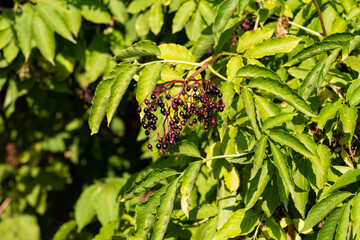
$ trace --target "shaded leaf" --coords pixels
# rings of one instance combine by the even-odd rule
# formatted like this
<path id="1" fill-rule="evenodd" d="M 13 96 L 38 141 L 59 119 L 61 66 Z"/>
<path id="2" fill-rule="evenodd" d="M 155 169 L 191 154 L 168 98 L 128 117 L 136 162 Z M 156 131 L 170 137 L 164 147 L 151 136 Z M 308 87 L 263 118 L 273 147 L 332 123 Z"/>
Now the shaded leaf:
<path id="1" fill-rule="evenodd" d="M 52 240 L 64 240 L 68 239 L 68 235 L 75 229 L 77 225 L 75 220 L 71 220 L 67 222 L 61 225 L 61 226 L 57 231 L 53 237 Z"/>
<path id="2" fill-rule="evenodd" d="M 306 206 L 308 202 L 308 197 L 310 189 L 309 186 L 309 182 L 307 178 L 304 174 L 306 169 L 306 166 L 304 162 L 302 162 L 296 167 L 298 168 L 295 172 L 293 176 L 295 186 L 293 198 L 295 207 L 299 212 L 304 219 L 305 216 Z"/>
<path id="3" fill-rule="evenodd" d="M 261 96 L 254 94 L 255 102 L 256 102 L 256 106 L 260 115 L 260 116 L 263 121 L 270 117 L 274 116 L 280 113 L 280 107 L 276 105 L 267 99 Z"/>
<path id="4" fill-rule="evenodd" d="M 311 208 L 306 219 L 303 227 L 300 231 L 301 233 L 306 232 L 309 230 L 328 215 L 337 205 L 341 203 L 352 195 L 352 193 L 348 192 L 336 192 L 324 199 L 319 202 Z"/>
<path id="5" fill-rule="evenodd" d="M 336 231 L 335 238 L 337 240 L 349 239 L 350 235 L 351 228 L 350 217 L 351 212 L 352 198 L 343 208 L 337 227 Z"/>
<path id="6" fill-rule="evenodd" d="M 326 193 L 328 195 L 329 195 L 339 189 L 356 182 L 360 180 L 360 169 L 351 169 L 340 176 L 337 180 Z"/>
<path id="7" fill-rule="evenodd" d="M 107 10 L 106 6 L 100 1 L 96 0 L 79 0 L 78 4 L 81 8 L 81 13 L 84 18 L 89 21 L 95 23 L 100 24 L 104 23 L 105 24 L 109 24 L 111 20 L 111 17 Z"/>
<path id="8" fill-rule="evenodd" d="M 307 100 L 316 87 L 316 86 L 321 75 L 321 71 L 324 65 L 325 61 L 321 61 L 317 63 L 307 75 L 304 80 L 300 86 L 298 90 L 299 96 L 306 100 Z"/>
<path id="9" fill-rule="evenodd" d="M 133 2 L 132 0 L 127 9 L 127 11 L 130 13 L 135 14 L 144 10 L 152 5 L 156 1 L 154 0 L 134 0 Z"/>
<path id="10" fill-rule="evenodd" d="M 359 233 L 360 227 L 360 213 L 359 215 L 360 207 L 360 195 L 358 192 L 355 197 L 353 199 L 352 207 L 351 212 L 351 216 L 353 231 L 353 236 L 354 236 Z"/>

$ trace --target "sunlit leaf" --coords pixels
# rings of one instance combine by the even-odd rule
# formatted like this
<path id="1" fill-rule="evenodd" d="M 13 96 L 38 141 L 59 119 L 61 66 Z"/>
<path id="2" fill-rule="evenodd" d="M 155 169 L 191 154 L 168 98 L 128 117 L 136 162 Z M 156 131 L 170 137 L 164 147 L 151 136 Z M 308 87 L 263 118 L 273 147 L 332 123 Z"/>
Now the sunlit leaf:
<path id="1" fill-rule="evenodd" d="M 337 224 L 341 216 L 341 214 L 343 210 L 343 208 L 337 208 L 329 215 L 324 223 L 324 224 L 320 230 L 317 237 L 318 240 L 333 240 L 334 232 L 335 234 Z"/>
<path id="2" fill-rule="evenodd" d="M 175 33 L 179 31 L 184 28 L 184 24 L 188 21 L 193 13 L 194 9 L 195 11 L 196 4 L 194 1 L 190 0 L 181 5 L 181 6 L 177 11 L 173 19 L 172 29 L 172 33 Z"/>
<path id="3" fill-rule="evenodd" d="M 32 29 L 33 35 L 35 39 L 36 44 L 42 55 L 50 62 L 54 65 L 55 47 L 55 39 L 53 30 L 50 28 L 38 14 L 35 14 L 32 24 Z"/>
<path id="4" fill-rule="evenodd" d="M 262 77 L 265 78 L 269 78 L 271 79 L 280 81 L 281 80 L 279 76 L 274 72 L 268 69 L 269 68 L 260 67 L 256 65 L 246 65 L 238 70 L 236 74 L 237 77 L 252 78 Z"/>
<path id="5" fill-rule="evenodd" d="M 332 194 L 326 198 L 322 200 L 312 207 L 309 212 L 307 217 L 306 217 L 304 225 L 300 232 L 306 232 L 309 230 L 328 215 L 333 209 L 345 200 L 351 196 L 352 196 L 352 193 L 346 192 L 337 192 Z"/>
<path id="6" fill-rule="evenodd" d="M 256 145 L 255 149 L 255 153 L 253 165 L 251 172 L 250 180 L 254 178 L 261 167 L 262 166 L 265 155 L 267 144 L 267 137 L 263 135 L 259 140 Z"/>
<path id="7" fill-rule="evenodd" d="M 275 220 L 271 217 L 266 219 L 265 218 L 265 223 L 266 229 L 269 235 L 274 239 L 281 240 L 285 240 L 287 239 L 286 235 L 284 231 L 279 224 L 275 222 Z"/>
<path id="8" fill-rule="evenodd" d="M 260 43 L 267 39 L 268 39 L 272 36 L 274 31 L 273 29 L 266 28 L 260 29 L 262 28 L 257 28 L 256 30 L 252 31 L 246 31 L 239 39 L 237 45 L 237 52 L 243 52 L 246 50 L 251 48 L 255 45 Z M 239 1 L 239 5 L 245 2 L 247 1 Z"/>
<path id="9" fill-rule="evenodd" d="M 139 79 L 137 84 L 136 97 L 137 100 L 139 105 L 140 106 L 147 96 L 154 90 L 155 86 L 161 75 L 162 66 L 164 66 L 160 63 L 154 63 L 145 67 L 140 73 Z"/>
<path id="10" fill-rule="evenodd" d="M 284 123 L 288 121 L 290 121 L 298 114 L 296 113 L 281 113 L 279 114 L 268 118 L 263 122 L 262 127 L 262 131 L 265 131 L 272 128 L 280 126 Z"/>
<path id="11" fill-rule="evenodd" d="M 279 53 L 285 53 L 289 52 L 297 46 L 301 39 L 297 37 L 293 36 L 285 35 L 284 36 L 273 38 L 268 39 L 263 42 L 256 45 L 253 48 L 246 50 L 244 56 L 254 58 L 261 58 L 265 56 L 273 55 Z"/>
<path id="12" fill-rule="evenodd" d="M 257 88 L 268 92 L 273 94 L 280 99 L 283 100 L 291 105 L 303 113 L 308 116 L 314 117 L 315 115 L 311 108 L 310 107 L 298 94 L 291 90 L 291 88 L 287 85 L 283 83 L 274 80 L 261 78 L 251 80 L 248 86 L 252 88 Z"/>
<path id="13" fill-rule="evenodd" d="M 227 25 L 235 10 L 239 1 L 240 0 L 227 0 L 229 1 L 222 2 L 218 9 L 217 8 L 215 20 L 213 26 L 213 31 L 215 39 L 215 41 L 217 44 L 221 35 L 225 30 Z"/>
<path id="14" fill-rule="evenodd" d="M 155 1 L 155 2 L 150 9 L 149 24 L 150 30 L 156 35 L 160 32 L 162 27 L 164 23 L 164 15 L 161 1 Z"/>
<path id="15" fill-rule="evenodd" d="M 260 139 L 261 135 L 261 134 L 257 120 L 255 108 L 255 104 L 253 95 L 252 91 L 246 88 L 242 88 L 241 92 L 241 96 L 244 104 L 245 110 L 249 119 L 249 120 L 254 132 L 257 139 Z"/>
<path id="16" fill-rule="evenodd" d="M 142 40 L 127 48 L 118 52 L 116 56 L 117 61 L 118 60 L 136 57 L 149 56 L 158 56 L 161 54 L 160 50 L 156 45 L 155 43 L 149 40 Z"/>
<path id="17" fill-rule="evenodd" d="M 223 180 L 220 183 L 221 185 L 219 190 L 217 194 L 218 207 L 219 211 L 218 212 L 217 224 L 216 229 L 220 229 L 230 217 L 234 210 L 234 206 L 236 202 L 236 191 L 230 191 L 226 186 Z"/>

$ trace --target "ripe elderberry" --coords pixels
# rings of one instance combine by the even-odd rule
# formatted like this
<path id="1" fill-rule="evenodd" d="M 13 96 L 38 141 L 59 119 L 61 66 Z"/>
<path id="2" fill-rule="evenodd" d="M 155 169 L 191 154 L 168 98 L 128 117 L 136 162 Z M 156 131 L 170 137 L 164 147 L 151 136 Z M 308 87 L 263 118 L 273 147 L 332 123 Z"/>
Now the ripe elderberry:
<path id="1" fill-rule="evenodd" d="M 167 152 L 168 148 L 176 145 L 180 138 L 179 136 L 185 127 L 187 122 L 190 127 L 196 125 L 200 124 L 204 130 L 208 130 L 209 126 L 215 126 L 216 121 L 212 115 L 217 112 L 223 112 L 225 105 L 222 99 L 222 94 L 219 88 L 210 80 L 190 78 L 184 81 L 180 80 L 172 81 L 158 87 L 153 91 L 149 95 L 137 109 L 137 113 L 141 115 L 141 122 L 147 136 L 151 139 L 157 135 L 157 143 L 155 147 L 165 153 Z M 170 90 L 168 90 L 176 84 L 180 84 L 180 91 L 176 94 L 170 94 Z M 160 112 L 157 117 L 156 109 L 160 107 Z M 148 147 L 151 151 L 153 148 L 149 141 Z M 165 119 L 160 123 L 157 119 Z M 165 117 L 160 118 L 159 115 Z"/>

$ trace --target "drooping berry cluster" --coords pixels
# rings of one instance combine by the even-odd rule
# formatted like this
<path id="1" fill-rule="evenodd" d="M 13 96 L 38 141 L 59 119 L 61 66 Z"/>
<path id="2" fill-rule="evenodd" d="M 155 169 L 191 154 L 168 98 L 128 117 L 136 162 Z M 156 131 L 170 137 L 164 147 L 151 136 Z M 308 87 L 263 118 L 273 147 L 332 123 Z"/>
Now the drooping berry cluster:
<path id="1" fill-rule="evenodd" d="M 145 133 L 149 138 L 148 148 L 151 150 L 154 147 L 150 144 L 150 140 L 157 135 L 157 141 L 156 148 L 166 153 L 169 146 L 175 145 L 178 140 L 181 132 L 187 124 L 191 126 L 199 123 L 205 131 L 211 126 L 215 125 L 216 121 L 211 114 L 215 112 L 223 112 L 225 105 L 222 99 L 222 94 L 220 90 L 215 84 L 208 80 L 204 79 L 197 79 L 191 78 L 185 81 L 179 80 L 178 79 L 160 86 L 150 93 L 138 108 L 137 112 L 143 116 L 141 120 Z M 169 89 L 176 84 L 182 85 L 179 92 L 172 94 Z M 164 121 L 158 130 L 156 125 L 159 118 L 155 114 L 162 114 L 164 117 Z"/>

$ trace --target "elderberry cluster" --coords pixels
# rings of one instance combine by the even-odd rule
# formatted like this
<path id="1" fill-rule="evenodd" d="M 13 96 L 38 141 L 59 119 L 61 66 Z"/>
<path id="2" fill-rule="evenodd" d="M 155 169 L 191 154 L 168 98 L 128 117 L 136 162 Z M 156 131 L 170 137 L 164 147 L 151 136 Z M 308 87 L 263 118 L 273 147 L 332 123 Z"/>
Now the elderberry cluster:
<path id="1" fill-rule="evenodd" d="M 145 134 L 150 137 L 148 147 L 150 150 L 154 147 L 150 144 L 150 140 L 157 135 L 157 141 L 156 148 L 166 153 L 169 146 L 174 146 L 179 139 L 179 136 L 186 125 L 192 126 L 196 124 L 200 124 L 204 130 L 208 130 L 209 126 L 214 126 L 217 122 L 211 114 L 217 112 L 223 112 L 225 105 L 222 99 L 222 94 L 219 88 L 209 80 L 201 79 L 195 79 L 191 78 L 185 81 L 175 80 L 160 86 L 150 93 L 138 108 L 137 111 L 143 117 L 141 118 L 142 126 L 145 130 Z M 183 84 L 179 92 L 173 95 L 169 89 L 175 84 Z M 158 120 L 157 114 L 161 114 L 165 117 L 162 124 L 158 129 L 156 125 Z"/>

